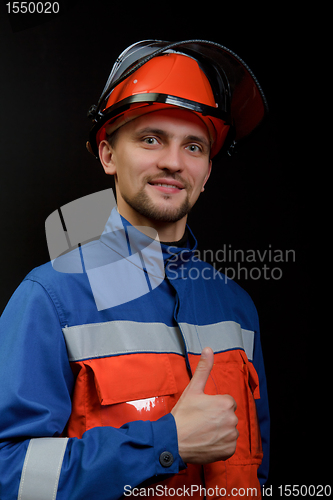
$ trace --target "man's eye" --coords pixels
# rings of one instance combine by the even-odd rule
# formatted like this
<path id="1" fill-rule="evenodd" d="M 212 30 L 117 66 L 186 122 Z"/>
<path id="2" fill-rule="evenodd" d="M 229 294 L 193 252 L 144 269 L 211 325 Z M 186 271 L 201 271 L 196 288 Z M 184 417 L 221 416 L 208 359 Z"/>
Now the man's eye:
<path id="1" fill-rule="evenodd" d="M 201 151 L 201 149 L 198 145 L 194 144 L 190 144 L 187 148 L 188 149 L 192 152 L 195 152 L 196 153 Z"/>
<path id="2" fill-rule="evenodd" d="M 143 143 L 144 141 L 145 143 L 150 145 L 154 145 L 158 143 L 156 138 L 152 137 L 146 137 L 143 139 Z"/>

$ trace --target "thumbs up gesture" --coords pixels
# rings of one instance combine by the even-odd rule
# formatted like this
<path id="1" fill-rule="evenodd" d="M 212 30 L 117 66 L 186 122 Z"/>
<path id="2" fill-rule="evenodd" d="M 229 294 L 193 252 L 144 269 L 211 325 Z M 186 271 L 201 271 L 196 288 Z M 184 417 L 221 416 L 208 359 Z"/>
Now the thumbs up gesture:
<path id="1" fill-rule="evenodd" d="M 202 351 L 200 360 L 193 377 L 181 396 L 171 413 L 174 417 L 177 427 L 179 454 L 185 463 L 204 464 L 230 458 L 235 452 L 237 439 L 239 434 L 236 428 L 238 420 L 235 414 L 236 406 L 235 400 L 230 395 L 207 395 L 203 392 L 214 363 L 214 352 L 206 346 Z"/>

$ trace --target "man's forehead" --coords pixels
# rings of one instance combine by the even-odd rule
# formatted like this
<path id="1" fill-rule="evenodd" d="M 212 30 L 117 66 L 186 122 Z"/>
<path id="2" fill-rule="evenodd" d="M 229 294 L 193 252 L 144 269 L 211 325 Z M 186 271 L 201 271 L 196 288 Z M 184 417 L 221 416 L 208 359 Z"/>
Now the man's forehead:
<path id="1" fill-rule="evenodd" d="M 196 136 L 201 138 L 209 144 L 210 143 L 208 130 L 204 122 L 195 114 L 187 110 L 175 109 L 166 109 L 166 110 L 150 112 L 143 115 L 128 123 L 126 126 L 128 130 L 134 133 L 157 132 L 172 136 L 176 134 L 182 134 L 185 136 Z"/>

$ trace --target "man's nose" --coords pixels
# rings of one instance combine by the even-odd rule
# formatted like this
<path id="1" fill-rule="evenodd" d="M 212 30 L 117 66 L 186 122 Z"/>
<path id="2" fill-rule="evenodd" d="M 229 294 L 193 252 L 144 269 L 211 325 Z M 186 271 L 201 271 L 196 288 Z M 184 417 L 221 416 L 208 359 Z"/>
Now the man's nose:
<path id="1" fill-rule="evenodd" d="M 170 144 L 164 148 L 158 161 L 157 165 L 160 169 L 164 170 L 168 170 L 172 172 L 182 171 L 184 167 L 183 166 L 182 152 L 180 147 L 176 144 Z"/>

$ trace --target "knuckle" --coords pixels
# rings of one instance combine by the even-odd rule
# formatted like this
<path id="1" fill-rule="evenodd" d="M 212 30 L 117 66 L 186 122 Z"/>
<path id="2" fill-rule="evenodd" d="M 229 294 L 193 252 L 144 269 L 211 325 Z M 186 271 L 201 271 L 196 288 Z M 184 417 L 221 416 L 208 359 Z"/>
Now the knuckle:
<path id="1" fill-rule="evenodd" d="M 226 454 L 225 459 L 227 459 L 234 455 L 234 454 L 236 450 L 236 441 L 235 441 L 231 443 L 230 444 L 226 450 L 225 449 Z"/>
<path id="2" fill-rule="evenodd" d="M 239 431 L 235 428 L 233 435 L 233 438 L 235 442 L 236 442 L 239 436 Z"/>
<path id="3" fill-rule="evenodd" d="M 235 440 L 233 447 L 232 445 L 232 450 L 230 451 L 232 451 L 231 455 L 233 455 L 235 453 L 236 449 L 236 442 Z"/>
<path id="4" fill-rule="evenodd" d="M 237 406 L 236 403 L 236 402 L 233 397 L 227 394 L 226 393 L 223 397 L 225 409 L 233 409 L 235 410 Z"/>

